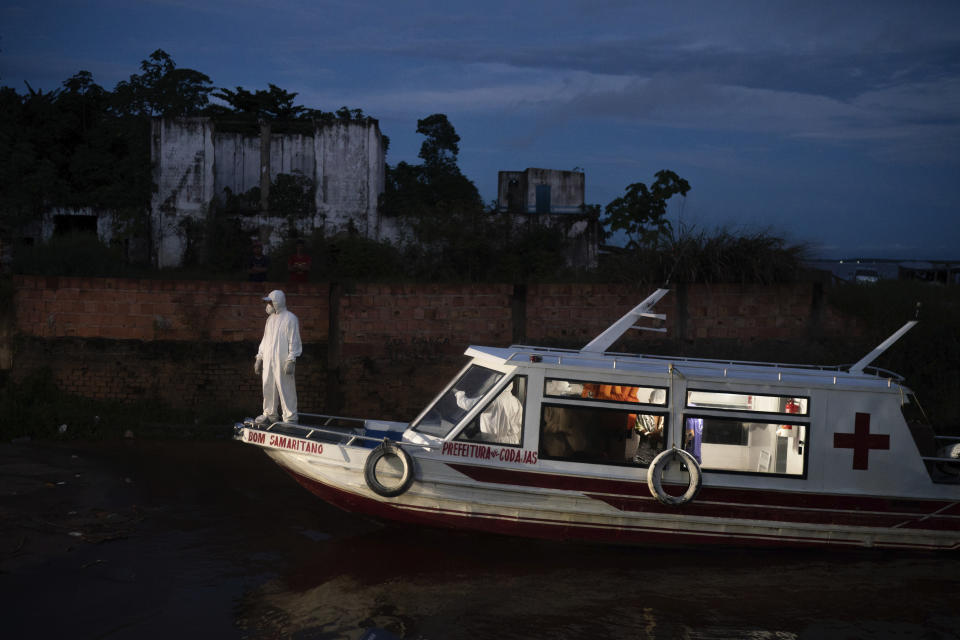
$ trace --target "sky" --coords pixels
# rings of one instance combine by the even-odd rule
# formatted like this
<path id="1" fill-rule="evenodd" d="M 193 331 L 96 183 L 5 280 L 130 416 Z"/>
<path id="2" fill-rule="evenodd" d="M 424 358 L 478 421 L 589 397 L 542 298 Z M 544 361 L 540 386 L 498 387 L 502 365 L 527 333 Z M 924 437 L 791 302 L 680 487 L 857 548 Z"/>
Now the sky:
<path id="1" fill-rule="evenodd" d="M 0 0 L 0 86 L 51 91 L 82 69 L 107 90 L 140 71 L 139 64 L 158 48 L 167 52 L 179 66 L 207 73 L 216 87 L 266 89 L 270 83 L 297 94 L 297 104 L 332 112 L 345 105 L 376 118 L 390 141 L 387 163 L 419 162 L 418 118 L 445 113 L 461 138 L 458 164 L 488 203 L 496 199 L 497 171 L 536 168 L 585 171 L 586 203 L 605 206 L 636 182 L 651 184 L 658 169 L 673 170 L 692 185 L 686 198 L 671 200 L 668 215 L 673 225 L 698 232 L 769 233 L 808 247 L 811 257 L 960 260 L 960 2 L 849 1 L 621 0 L 423 1 L 221 0 Z"/>

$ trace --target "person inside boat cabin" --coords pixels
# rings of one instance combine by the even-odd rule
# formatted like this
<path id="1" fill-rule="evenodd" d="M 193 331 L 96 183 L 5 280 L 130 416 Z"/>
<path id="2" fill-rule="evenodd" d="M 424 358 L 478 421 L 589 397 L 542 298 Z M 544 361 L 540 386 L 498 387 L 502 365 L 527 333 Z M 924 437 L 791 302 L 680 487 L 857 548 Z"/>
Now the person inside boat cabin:
<path id="1" fill-rule="evenodd" d="M 582 406 L 544 404 L 541 415 L 540 455 L 547 458 L 600 463 L 647 465 L 662 450 L 664 415 L 637 411 L 640 405 L 665 405 L 666 390 L 661 388 L 549 379 L 545 384 L 546 397 L 579 398 L 588 402 Z M 618 409 L 602 405 L 593 406 L 593 402 L 627 404 L 637 406 Z"/>
<path id="2" fill-rule="evenodd" d="M 464 430 L 467 439 L 483 441 L 501 444 L 520 444 L 521 436 L 523 409 L 523 403 L 514 393 L 514 387 L 518 381 L 513 384 L 509 385 L 480 413 L 478 425 L 476 420 Z M 476 401 L 476 398 L 468 398 L 464 391 L 457 391 L 455 395 L 458 406 L 466 410 L 470 410 Z M 520 395 L 525 395 L 521 388 Z"/>
<path id="3" fill-rule="evenodd" d="M 629 413 L 626 418 L 626 439 L 637 446 L 633 461 L 648 465 L 661 450 L 663 423 L 662 416 L 647 414 Z M 646 402 L 653 403 L 658 392 L 663 393 L 660 389 L 651 390 L 649 398 L 640 399 L 641 387 L 629 385 L 615 385 L 592 383 L 584 383 L 580 396 L 590 399 L 629 403 Z"/>
<path id="4" fill-rule="evenodd" d="M 683 449 L 693 455 L 697 462 L 702 464 L 701 450 L 703 433 L 703 418 L 687 418 L 684 426 L 683 443 Z"/>
<path id="5" fill-rule="evenodd" d="M 663 416 L 650 414 L 638 414 L 634 429 L 638 436 L 637 448 L 634 461 L 644 465 L 649 465 L 653 460 L 663 449 Z"/>

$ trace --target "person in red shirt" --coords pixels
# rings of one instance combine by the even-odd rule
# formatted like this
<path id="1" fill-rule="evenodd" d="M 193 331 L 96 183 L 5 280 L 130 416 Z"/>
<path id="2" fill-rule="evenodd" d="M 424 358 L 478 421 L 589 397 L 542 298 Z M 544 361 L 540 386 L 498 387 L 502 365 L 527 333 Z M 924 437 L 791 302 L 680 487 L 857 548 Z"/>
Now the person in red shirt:
<path id="1" fill-rule="evenodd" d="M 309 281 L 309 274 L 312 264 L 312 260 L 310 256 L 306 254 L 304 240 L 298 239 L 296 243 L 296 251 L 288 260 L 289 281 L 295 283 L 304 283 Z"/>

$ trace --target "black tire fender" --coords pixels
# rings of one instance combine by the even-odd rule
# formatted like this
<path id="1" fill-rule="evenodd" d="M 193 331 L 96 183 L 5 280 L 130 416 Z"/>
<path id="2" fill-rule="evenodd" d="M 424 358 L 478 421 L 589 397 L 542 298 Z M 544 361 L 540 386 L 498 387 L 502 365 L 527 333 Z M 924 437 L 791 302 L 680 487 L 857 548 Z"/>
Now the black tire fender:
<path id="1" fill-rule="evenodd" d="M 702 485 L 702 472 L 699 464 L 694 456 L 688 452 L 681 449 L 672 448 L 663 451 L 655 457 L 648 468 L 647 477 L 647 483 L 652 496 L 664 504 L 672 506 L 680 506 L 693 500 L 699 492 Z M 667 465 L 676 458 L 680 458 L 681 462 L 686 465 L 689 475 L 689 483 L 685 492 L 678 496 L 672 496 L 663 489 L 662 482 L 663 473 Z"/>
<path id="2" fill-rule="evenodd" d="M 364 465 L 364 476 L 367 486 L 376 493 L 384 497 L 396 497 L 407 491 L 414 480 L 414 466 L 411 456 L 400 446 L 394 442 L 385 440 L 381 444 L 370 452 Z M 377 477 L 377 465 L 384 457 L 393 456 L 399 459 L 402 468 L 399 483 L 387 485 L 383 484 Z"/>

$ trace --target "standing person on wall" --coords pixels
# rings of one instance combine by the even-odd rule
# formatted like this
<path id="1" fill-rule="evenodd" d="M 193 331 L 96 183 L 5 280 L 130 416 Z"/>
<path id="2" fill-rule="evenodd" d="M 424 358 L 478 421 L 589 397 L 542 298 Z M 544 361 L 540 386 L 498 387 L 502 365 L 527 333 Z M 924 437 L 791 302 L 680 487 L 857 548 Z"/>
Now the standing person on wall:
<path id="1" fill-rule="evenodd" d="M 255 419 L 259 424 L 276 422 L 281 419 L 278 410 L 278 399 L 284 422 L 296 423 L 298 419 L 296 386 L 294 376 L 296 358 L 301 355 L 302 347 L 297 317 L 286 308 L 285 294 L 279 290 L 274 290 L 265 296 L 267 319 L 263 335 L 256 358 L 254 372 L 262 375 L 263 405 L 263 413 Z"/>
<path id="2" fill-rule="evenodd" d="M 301 239 L 296 240 L 296 248 L 295 253 L 288 259 L 288 265 L 289 281 L 292 283 L 303 283 L 308 282 L 309 274 L 312 264 L 312 258 L 305 252 L 305 242 Z"/>
<path id="3" fill-rule="evenodd" d="M 266 280 L 269 264 L 269 258 L 264 254 L 261 242 L 255 242 L 252 249 L 253 253 L 248 264 L 248 277 L 249 281 L 257 281 L 262 282 Z"/>

